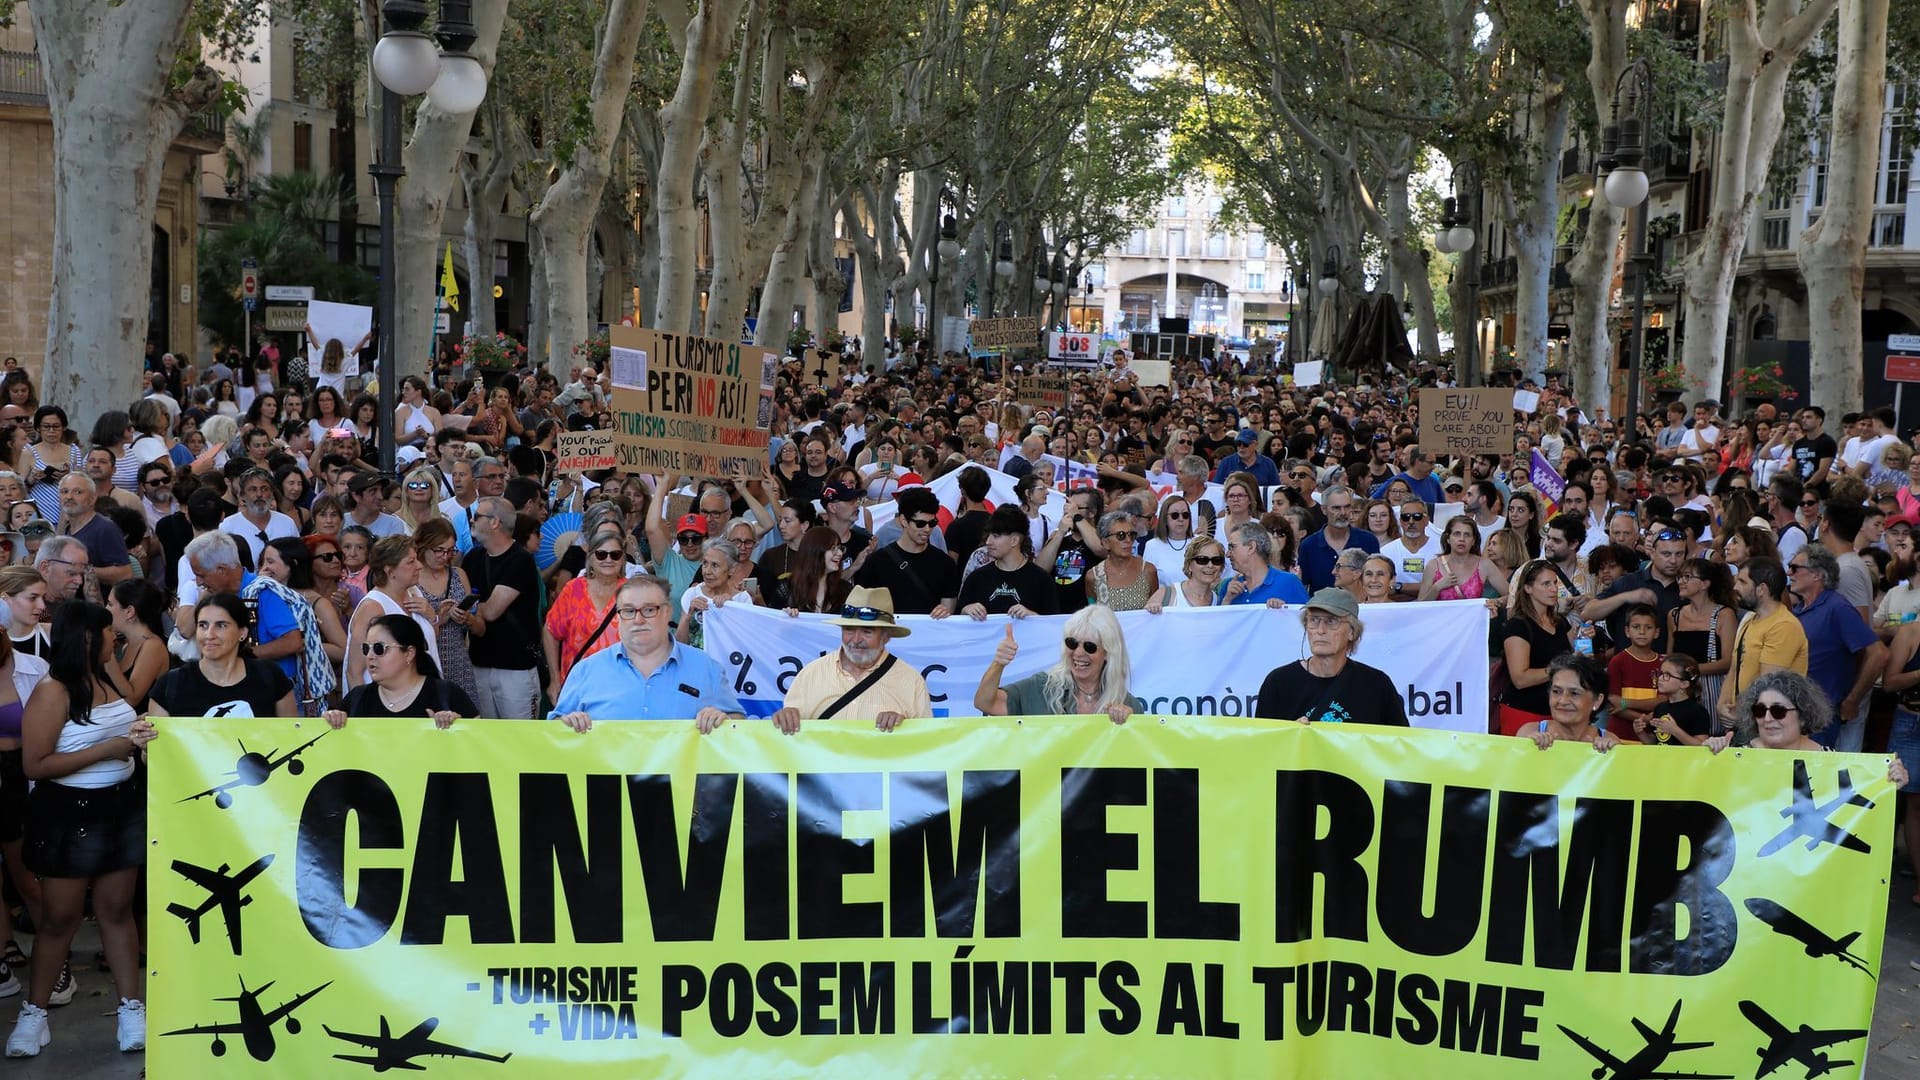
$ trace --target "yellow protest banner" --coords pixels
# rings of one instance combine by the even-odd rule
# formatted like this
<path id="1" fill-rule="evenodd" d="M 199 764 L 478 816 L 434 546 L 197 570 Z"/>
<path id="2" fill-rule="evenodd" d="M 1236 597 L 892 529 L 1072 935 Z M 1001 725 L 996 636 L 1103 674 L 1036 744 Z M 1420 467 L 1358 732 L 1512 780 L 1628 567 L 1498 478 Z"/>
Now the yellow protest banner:
<path id="1" fill-rule="evenodd" d="M 724 476 L 743 471 L 757 473 L 764 467 L 773 407 L 773 390 L 780 360 L 778 354 L 748 345 L 636 327 L 610 327 L 609 356 L 615 419 L 615 467 L 625 473 L 674 471 L 686 475 Z"/>
<path id="2" fill-rule="evenodd" d="M 1633 1061 L 1642 1074 L 1751 1075 L 1756 1066 L 1856 1062 L 1864 1055 L 1882 939 L 1893 800 L 1884 758 L 1857 755 L 1558 745 L 1444 732 L 1138 715 L 1122 727 L 1098 718 L 913 720 L 889 735 L 857 722 L 811 722 L 794 738 L 751 720 L 699 737 L 689 724 L 604 721 L 582 736 L 548 723 L 354 720 L 344 729 L 265 719 L 164 721 L 150 759 L 149 1062 L 156 1076 L 358 1075 L 337 1062 L 469 1076 L 1065 1076 L 1574 1077 Z"/>

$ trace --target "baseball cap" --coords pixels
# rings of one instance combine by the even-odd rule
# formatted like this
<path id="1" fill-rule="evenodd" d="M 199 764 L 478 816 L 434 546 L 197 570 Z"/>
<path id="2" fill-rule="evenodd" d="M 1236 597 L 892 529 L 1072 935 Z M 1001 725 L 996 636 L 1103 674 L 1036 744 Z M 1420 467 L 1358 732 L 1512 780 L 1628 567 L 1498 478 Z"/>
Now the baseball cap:
<path id="1" fill-rule="evenodd" d="M 1347 617 L 1358 618 L 1359 610 L 1355 597 L 1344 589 L 1329 587 L 1317 590 L 1305 606 L 1305 610 L 1319 610 Z"/>
<path id="2" fill-rule="evenodd" d="M 852 486 L 841 484 L 827 484 L 822 489 L 820 500 L 823 504 L 857 501 L 860 497 L 859 491 Z"/>
<path id="3" fill-rule="evenodd" d="M 676 535 L 691 532 L 698 533 L 703 536 L 707 535 L 709 530 L 708 516 L 698 513 L 689 513 L 679 517 L 676 529 Z"/>
<path id="4" fill-rule="evenodd" d="M 1241 446 L 1248 445 L 1255 443 L 1258 439 L 1257 433 L 1249 428 L 1241 428 L 1236 437 L 1236 444 Z"/>
<path id="5" fill-rule="evenodd" d="M 397 466 L 410 466 L 418 463 L 424 459 L 425 453 L 417 447 L 406 446 L 395 449 L 395 458 Z"/>
<path id="6" fill-rule="evenodd" d="M 391 482 L 382 474 L 371 472 L 363 472 L 354 476 L 349 482 L 348 488 L 350 492 L 357 493 L 362 492 L 376 485 L 384 487 Z"/>
<path id="7" fill-rule="evenodd" d="M 1443 485 L 1443 490 L 1460 490 L 1464 491 L 1465 487 L 1464 480 L 1459 477 L 1448 477 Z"/>

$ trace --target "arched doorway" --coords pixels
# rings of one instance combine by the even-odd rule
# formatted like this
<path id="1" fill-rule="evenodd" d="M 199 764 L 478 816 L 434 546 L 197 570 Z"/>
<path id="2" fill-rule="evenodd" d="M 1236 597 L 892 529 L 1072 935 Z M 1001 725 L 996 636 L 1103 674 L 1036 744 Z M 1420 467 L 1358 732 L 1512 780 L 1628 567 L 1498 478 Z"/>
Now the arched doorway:
<path id="1" fill-rule="evenodd" d="M 1189 320 L 1187 332 L 1225 334 L 1229 320 L 1230 292 L 1228 284 L 1199 275 L 1181 273 L 1176 275 L 1170 304 L 1166 274 L 1159 274 L 1135 278 L 1120 285 L 1120 329 L 1125 332 L 1159 332 L 1161 318 L 1184 318 Z"/>

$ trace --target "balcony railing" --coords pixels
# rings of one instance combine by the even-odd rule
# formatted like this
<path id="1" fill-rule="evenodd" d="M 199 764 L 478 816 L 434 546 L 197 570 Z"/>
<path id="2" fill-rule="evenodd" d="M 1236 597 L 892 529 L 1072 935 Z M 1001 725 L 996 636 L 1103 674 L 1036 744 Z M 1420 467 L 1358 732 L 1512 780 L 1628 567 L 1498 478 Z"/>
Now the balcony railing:
<path id="1" fill-rule="evenodd" d="M 46 105 L 47 92 L 42 65 L 36 52 L 0 51 L 0 104 L 27 105 Z"/>

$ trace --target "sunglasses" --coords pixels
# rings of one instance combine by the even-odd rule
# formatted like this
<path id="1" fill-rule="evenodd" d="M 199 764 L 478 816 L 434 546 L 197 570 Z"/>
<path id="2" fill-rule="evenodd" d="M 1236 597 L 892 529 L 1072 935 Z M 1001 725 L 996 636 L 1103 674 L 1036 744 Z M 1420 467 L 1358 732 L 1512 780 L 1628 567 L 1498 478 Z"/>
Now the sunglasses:
<path id="1" fill-rule="evenodd" d="M 402 647 L 398 644 L 386 642 L 362 642 L 361 647 L 363 655 L 378 656 L 384 656 L 390 651 L 398 652 Z"/>
<path id="2" fill-rule="evenodd" d="M 1819 506 L 1818 500 L 1814 499 L 1804 499 L 1798 504 L 1804 508 L 1811 508 Z"/>
<path id="3" fill-rule="evenodd" d="M 1195 565 L 1216 567 L 1224 565 L 1226 559 L 1222 556 L 1215 555 L 1211 556 L 1195 556 L 1190 561 Z"/>
<path id="4" fill-rule="evenodd" d="M 1403 522 L 1408 522 L 1425 520 L 1427 515 L 1420 513 L 1403 513 L 1399 515 L 1399 520 Z"/>
<path id="5" fill-rule="evenodd" d="M 430 481 L 408 481 L 405 485 L 406 489 L 410 491 L 426 491 L 431 490 L 433 486 Z"/>
<path id="6" fill-rule="evenodd" d="M 881 621 L 892 622 L 894 617 L 891 611 L 868 606 L 855 606 L 849 605 L 842 608 L 841 613 L 842 618 L 868 622 Z"/>
<path id="7" fill-rule="evenodd" d="M 1092 640 L 1083 640 L 1070 637 L 1063 637 L 1063 644 L 1069 653 L 1078 648 L 1091 656 L 1100 650 L 1100 644 Z"/>
<path id="8" fill-rule="evenodd" d="M 625 552 L 618 550 L 597 550 L 592 552 L 592 557 L 597 560 L 609 562 L 624 560 L 625 556 Z"/>
<path id="9" fill-rule="evenodd" d="M 682 534 L 677 537 L 677 541 L 681 544 L 699 543 L 705 541 L 705 536 L 698 534 Z"/>
<path id="10" fill-rule="evenodd" d="M 906 523 L 918 528 L 932 528 L 938 523 L 938 518 L 909 518 Z"/>
<path id="11" fill-rule="evenodd" d="M 1131 541 L 1135 539 L 1137 534 L 1131 531 L 1115 531 L 1108 534 L 1108 539 L 1124 541 Z"/>
<path id="12" fill-rule="evenodd" d="M 1749 708 L 1752 719 L 1758 720 L 1769 715 L 1776 720 L 1782 720 L 1798 710 L 1792 706 L 1777 704 L 1766 704 L 1756 703 Z"/>
<path id="13" fill-rule="evenodd" d="M 314 561 L 319 562 L 336 562 L 340 560 L 341 556 L 339 552 L 332 552 L 320 553 L 313 556 Z"/>
<path id="14" fill-rule="evenodd" d="M 1654 542 L 1671 541 L 1684 541 L 1687 539 L 1684 533 L 1673 530 L 1662 530 L 1653 536 Z"/>
<path id="15" fill-rule="evenodd" d="M 1290 474 L 1290 478 L 1298 480 L 1303 479 L 1312 479 L 1312 474 L 1308 472 L 1295 472 Z"/>
<path id="16" fill-rule="evenodd" d="M 1187 511 L 1169 511 L 1165 516 L 1171 519 L 1191 519 L 1191 513 Z"/>

